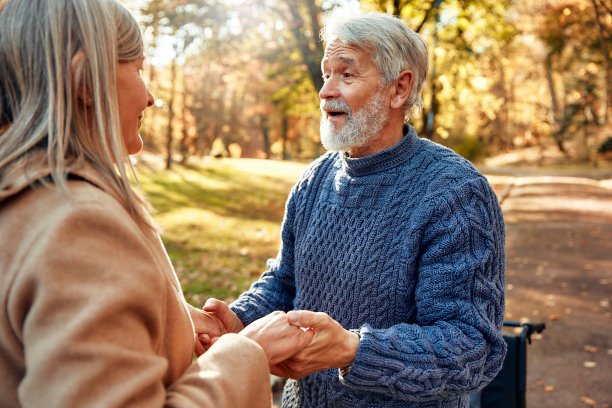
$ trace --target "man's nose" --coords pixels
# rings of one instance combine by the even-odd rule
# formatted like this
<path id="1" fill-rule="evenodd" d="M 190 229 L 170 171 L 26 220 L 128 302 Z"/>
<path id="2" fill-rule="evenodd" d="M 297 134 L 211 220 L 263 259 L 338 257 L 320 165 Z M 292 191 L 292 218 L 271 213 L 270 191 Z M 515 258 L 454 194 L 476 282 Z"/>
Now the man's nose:
<path id="1" fill-rule="evenodd" d="M 324 83 L 319 93 L 320 99 L 324 100 L 330 98 L 338 98 L 340 95 L 338 87 L 338 81 L 333 77 L 335 76 L 330 76 Z"/>

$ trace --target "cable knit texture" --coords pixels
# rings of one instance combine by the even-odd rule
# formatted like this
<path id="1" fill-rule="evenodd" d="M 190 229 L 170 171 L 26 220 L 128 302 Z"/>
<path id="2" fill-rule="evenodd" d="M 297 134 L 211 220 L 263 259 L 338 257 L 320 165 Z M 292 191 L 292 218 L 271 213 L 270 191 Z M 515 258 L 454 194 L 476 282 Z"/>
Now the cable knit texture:
<path id="1" fill-rule="evenodd" d="M 282 230 L 282 243 L 277 258 L 268 262 L 268 269 L 256 283 L 231 306 L 245 324 L 275 310 L 305 309 L 326 312 L 346 328 L 361 328 L 362 340 L 350 372 L 340 379 L 337 369 L 325 370 L 298 381 L 288 380 L 283 397 L 283 407 L 467 407 L 469 394 L 485 386 L 501 368 L 506 347 L 501 334 L 504 308 L 504 224 L 497 198 L 486 180 L 470 163 L 446 148 L 418 137 L 412 127 L 406 126 L 404 139 L 391 148 L 363 158 L 349 158 L 343 153 L 327 153 L 308 167 L 289 195 Z"/>

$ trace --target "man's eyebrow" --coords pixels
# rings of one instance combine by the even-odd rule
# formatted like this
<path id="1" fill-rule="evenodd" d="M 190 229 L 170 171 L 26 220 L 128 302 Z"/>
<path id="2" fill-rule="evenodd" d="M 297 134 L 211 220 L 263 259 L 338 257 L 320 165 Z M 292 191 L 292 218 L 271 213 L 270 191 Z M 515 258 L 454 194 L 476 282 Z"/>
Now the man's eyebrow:
<path id="1" fill-rule="evenodd" d="M 350 57 L 343 56 L 340 56 L 336 57 L 338 61 L 346 64 L 352 67 L 356 67 L 356 63 L 354 59 Z M 330 58 L 328 56 L 327 58 L 323 58 L 322 62 L 322 66 L 324 66 L 329 62 Z"/>
<path id="2" fill-rule="evenodd" d="M 354 67 L 356 64 L 355 65 L 355 60 L 352 58 L 343 56 L 339 56 L 338 59 L 340 61 L 346 63 L 346 64 Z"/>

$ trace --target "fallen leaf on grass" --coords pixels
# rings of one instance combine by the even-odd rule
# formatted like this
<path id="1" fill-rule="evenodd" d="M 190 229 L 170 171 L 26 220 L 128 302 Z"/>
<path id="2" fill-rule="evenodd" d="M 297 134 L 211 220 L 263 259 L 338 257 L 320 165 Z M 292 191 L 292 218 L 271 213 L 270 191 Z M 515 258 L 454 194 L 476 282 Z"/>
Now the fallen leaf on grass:
<path id="1" fill-rule="evenodd" d="M 554 391 L 554 388 L 556 388 L 552 385 L 547 385 L 544 387 L 544 391 L 546 392 L 550 392 Z"/>
<path id="2" fill-rule="evenodd" d="M 593 368 L 597 366 L 597 363 L 593 361 L 584 361 L 583 364 L 584 367 L 589 368 Z"/>
<path id="3" fill-rule="evenodd" d="M 583 347 L 585 351 L 593 353 L 597 353 L 599 351 L 598 347 L 597 347 L 590 345 L 586 345 Z"/>
<path id="4" fill-rule="evenodd" d="M 557 314 L 550 314 L 548 318 L 552 321 L 556 321 L 561 319 L 561 315 Z"/>
<path id="5" fill-rule="evenodd" d="M 588 397 L 582 396 L 580 399 L 581 402 L 586 404 L 590 406 L 595 406 L 596 402 L 596 401 Z"/>

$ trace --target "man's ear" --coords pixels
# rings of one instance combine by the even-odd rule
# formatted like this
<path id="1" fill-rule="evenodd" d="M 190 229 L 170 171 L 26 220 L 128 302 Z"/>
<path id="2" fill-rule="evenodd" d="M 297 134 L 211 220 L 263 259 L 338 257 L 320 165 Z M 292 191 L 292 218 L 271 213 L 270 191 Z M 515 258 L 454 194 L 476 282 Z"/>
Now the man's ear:
<path id="1" fill-rule="evenodd" d="M 78 81 L 81 77 L 80 72 L 85 61 L 85 56 L 82 50 L 75 54 L 70 63 L 71 78 L 73 83 L 77 86 L 76 92 L 78 98 L 83 104 L 90 107 L 93 103 L 89 90 L 85 86 L 82 81 Z"/>
<path id="2" fill-rule="evenodd" d="M 414 81 L 414 73 L 410 70 L 403 70 L 395 81 L 395 89 L 393 94 L 391 98 L 391 108 L 398 109 L 402 107 L 410 96 L 413 87 Z"/>

